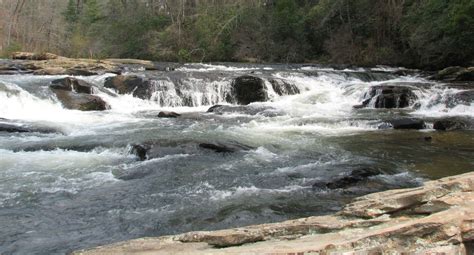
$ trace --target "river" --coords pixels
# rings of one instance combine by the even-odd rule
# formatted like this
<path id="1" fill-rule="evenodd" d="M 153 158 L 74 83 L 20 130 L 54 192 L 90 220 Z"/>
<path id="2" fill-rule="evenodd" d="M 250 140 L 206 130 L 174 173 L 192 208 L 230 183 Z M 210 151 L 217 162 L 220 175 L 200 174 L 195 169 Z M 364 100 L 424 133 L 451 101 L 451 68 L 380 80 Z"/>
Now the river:
<path id="1" fill-rule="evenodd" d="M 404 72 L 399 68 L 334 69 L 329 67 L 296 65 L 188 64 L 171 71 L 147 71 L 130 68 L 129 73 L 150 78 L 155 89 L 152 96 L 145 100 L 128 95 L 119 95 L 112 89 L 104 88 L 104 81 L 115 73 L 80 78 L 95 86 L 95 93 L 110 105 L 111 110 L 87 112 L 65 109 L 48 87 L 52 81 L 66 76 L 36 76 L 28 74 L 0 75 L 0 117 L 0 121 L 25 126 L 34 126 L 51 132 L 0 133 L 0 254 L 63 254 L 70 251 L 139 237 L 172 234 L 195 230 L 210 230 L 270 222 L 335 212 L 355 197 L 382 190 L 417 186 L 426 180 L 472 171 L 474 164 L 474 134 L 472 130 L 441 132 L 433 130 L 433 120 L 448 116 L 474 117 L 474 104 L 460 104 L 448 107 L 443 100 L 465 89 L 428 80 L 418 72 Z M 246 74 L 262 77 L 267 83 L 269 100 L 220 112 L 205 112 L 214 104 L 225 104 L 234 78 Z M 414 87 L 417 98 L 415 103 L 404 109 L 375 109 L 372 104 L 360 109 L 352 108 L 363 101 L 371 87 L 388 83 Z M 381 128 L 387 120 L 400 117 L 417 117 L 426 121 L 426 128 L 421 130 L 398 130 Z M 297 88 L 300 93 L 280 96 L 268 82 L 268 78 L 276 78 Z M 142 161 L 130 152 L 136 144 L 154 145 L 154 156 Z M 354 183 L 339 185 L 351 172 L 368 168 L 377 173 Z M 231 144 L 246 149 L 221 153 L 198 146 L 204 143 Z M 157 114 L 164 110 L 183 114 L 178 118 L 158 118 Z"/>

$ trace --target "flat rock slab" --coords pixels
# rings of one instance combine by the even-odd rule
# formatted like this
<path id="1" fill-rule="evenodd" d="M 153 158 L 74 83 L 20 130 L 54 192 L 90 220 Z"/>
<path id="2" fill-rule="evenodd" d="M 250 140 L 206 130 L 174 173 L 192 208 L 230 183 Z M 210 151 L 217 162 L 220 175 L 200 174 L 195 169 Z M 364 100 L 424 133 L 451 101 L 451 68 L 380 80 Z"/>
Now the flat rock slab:
<path id="1" fill-rule="evenodd" d="M 259 225 L 216 231 L 191 232 L 179 235 L 154 238 L 143 238 L 76 252 L 72 254 L 246 254 L 355 254 L 393 254 L 407 253 L 426 254 L 472 254 L 470 249 L 474 240 L 474 172 L 429 182 L 418 188 L 394 190 L 367 195 L 357 199 L 338 213 L 333 215 L 305 218 L 277 223 Z"/>

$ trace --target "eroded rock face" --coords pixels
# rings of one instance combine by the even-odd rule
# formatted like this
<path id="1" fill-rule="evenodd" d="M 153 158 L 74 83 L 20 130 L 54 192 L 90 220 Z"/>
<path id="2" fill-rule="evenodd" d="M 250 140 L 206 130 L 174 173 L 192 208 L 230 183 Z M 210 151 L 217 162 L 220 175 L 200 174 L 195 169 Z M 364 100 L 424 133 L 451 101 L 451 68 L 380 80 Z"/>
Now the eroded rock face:
<path id="1" fill-rule="evenodd" d="M 232 84 L 234 96 L 237 104 L 246 105 L 255 102 L 263 102 L 268 100 L 268 95 L 264 80 L 260 78 L 253 76 L 245 75 L 247 76 L 241 76 L 235 79 Z"/>
<path id="2" fill-rule="evenodd" d="M 423 187 L 389 191 L 371 194 L 357 199 L 335 215 L 312 217 L 282 222 L 215 231 L 206 231 L 192 232 L 180 235 L 138 239 L 79 252 L 73 254 L 243 254 L 338 254 L 356 252 L 360 254 L 394 254 L 409 253 L 415 251 L 419 254 L 472 254 L 471 245 L 474 240 L 474 173 L 466 174 L 425 183 Z"/>
<path id="3" fill-rule="evenodd" d="M 357 108 L 361 108 L 371 106 L 375 108 L 389 108 L 387 109 L 396 108 L 405 108 L 410 106 L 416 101 L 417 97 L 412 88 L 405 86 L 397 86 L 386 84 L 388 85 L 379 85 L 371 87 L 369 91 L 366 95 L 364 100 L 361 105 L 354 106 Z"/>

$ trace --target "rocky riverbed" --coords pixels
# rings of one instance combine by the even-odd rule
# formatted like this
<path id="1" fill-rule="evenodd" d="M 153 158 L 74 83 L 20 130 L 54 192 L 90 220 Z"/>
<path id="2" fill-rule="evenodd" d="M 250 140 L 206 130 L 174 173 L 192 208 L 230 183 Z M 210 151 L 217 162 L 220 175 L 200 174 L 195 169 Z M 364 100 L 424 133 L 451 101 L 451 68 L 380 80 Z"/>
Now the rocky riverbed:
<path id="1" fill-rule="evenodd" d="M 145 238 L 128 241 L 73 253 L 78 255 L 111 254 L 346 254 L 347 252 L 361 254 L 400 254 L 404 253 L 417 254 L 474 254 L 474 172 L 428 182 L 418 188 L 393 190 L 372 194 L 358 198 L 336 214 L 325 216 L 304 218 L 277 223 L 265 224 L 225 230 L 201 232 L 191 232 L 179 235 L 154 238 Z"/>
<path id="2" fill-rule="evenodd" d="M 0 170 L 0 254 L 58 254 L 137 238 L 170 235 L 199 230 L 211 231 L 336 213 L 357 197 L 390 189 L 418 187 L 426 181 L 469 172 L 474 164 L 473 86 L 469 73 L 472 68 L 453 67 L 438 73 L 382 66 L 367 68 L 297 64 L 285 65 L 173 63 L 157 63 L 139 60 L 109 60 L 71 59 L 49 54 L 18 53 L 11 59 L 0 60 Z"/>

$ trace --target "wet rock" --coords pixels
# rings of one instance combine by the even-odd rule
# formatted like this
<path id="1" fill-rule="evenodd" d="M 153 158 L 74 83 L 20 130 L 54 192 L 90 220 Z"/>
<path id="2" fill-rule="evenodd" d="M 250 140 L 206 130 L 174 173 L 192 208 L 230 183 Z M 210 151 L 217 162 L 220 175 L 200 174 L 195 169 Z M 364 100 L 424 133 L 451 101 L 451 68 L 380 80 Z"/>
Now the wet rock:
<path id="1" fill-rule="evenodd" d="M 433 127 L 436 130 L 444 131 L 461 130 L 472 129 L 474 126 L 474 122 L 472 119 L 457 117 L 449 117 L 451 118 L 446 118 L 437 120 L 434 122 Z"/>
<path id="2" fill-rule="evenodd" d="M 390 120 L 389 122 L 394 129 L 417 129 L 417 130 L 426 128 L 426 125 L 424 121 L 420 119 L 412 118 L 400 118 L 402 119 L 398 119 Z"/>
<path id="3" fill-rule="evenodd" d="M 62 90 L 53 90 L 59 100 L 65 108 L 74 110 L 87 111 L 101 111 L 106 110 L 111 108 L 104 100 L 97 96 L 85 94 Z"/>
<path id="4" fill-rule="evenodd" d="M 268 96 L 266 88 L 265 83 L 262 79 L 254 76 L 244 75 L 246 76 L 241 76 L 237 78 L 232 82 L 233 92 L 236 102 L 237 103 L 243 105 L 247 105 L 254 102 L 263 102 L 268 100 Z"/>
<path id="5" fill-rule="evenodd" d="M 473 103 L 474 101 L 474 90 L 465 90 L 467 91 L 462 91 L 455 94 L 448 98 L 446 102 L 445 102 L 447 107 L 452 108 L 460 104 L 465 105 L 469 105 Z"/>
<path id="6" fill-rule="evenodd" d="M 330 182 L 324 183 L 317 183 L 313 184 L 313 189 L 325 187 L 325 188 L 334 189 L 341 189 L 356 185 L 361 182 L 368 179 L 369 177 L 374 176 L 381 174 L 381 171 L 375 169 L 365 168 L 363 169 L 359 169 L 351 171 L 348 175 Z"/>
<path id="7" fill-rule="evenodd" d="M 91 94 L 93 93 L 93 86 L 85 81 L 70 77 L 65 78 L 52 81 L 52 85 L 50 85 L 50 88 L 54 90 L 63 90 L 70 91 L 78 93 Z"/>
<path id="8" fill-rule="evenodd" d="M 230 144 L 232 143 L 227 144 L 217 143 L 201 143 L 200 142 L 199 147 L 205 149 L 212 150 L 218 153 L 233 153 L 239 151 L 244 151 L 249 150 L 254 148 L 248 146 L 236 143 Z"/>
<path id="9" fill-rule="evenodd" d="M 19 133 L 32 132 L 28 129 L 20 126 L 9 124 L 0 123 L 0 132 L 15 133 Z"/>
<path id="10" fill-rule="evenodd" d="M 99 97 L 94 95 L 90 95 L 93 91 L 93 86 L 85 82 L 74 78 L 68 77 L 69 78 L 60 79 L 53 81 L 50 88 L 55 94 L 58 99 L 62 104 L 65 108 L 69 109 L 85 111 L 101 111 L 106 110 L 111 108 L 104 100 Z"/>
<path id="11" fill-rule="evenodd" d="M 0 132 L 15 133 L 60 133 L 59 131 L 52 128 L 40 126 L 36 126 L 31 124 L 19 123 L 0 123 Z M 3 119 L 0 120 L 4 121 L 8 121 L 9 120 Z"/>
<path id="12" fill-rule="evenodd" d="M 279 95 L 281 96 L 286 95 L 292 95 L 299 94 L 300 92 L 299 88 L 295 85 L 288 82 L 282 79 L 271 78 L 269 81 L 272 85 L 273 90 Z"/>
<path id="13" fill-rule="evenodd" d="M 224 105 L 215 105 L 211 107 L 206 111 L 209 113 L 217 112 L 218 110 L 224 107 Z"/>
<path id="14" fill-rule="evenodd" d="M 153 91 L 150 81 L 138 76 L 134 75 L 119 75 L 114 77 L 110 77 L 105 80 L 104 86 L 107 88 L 111 88 L 115 90 L 120 94 L 131 94 L 135 97 L 143 99 L 149 99 L 151 96 Z"/>
<path id="15" fill-rule="evenodd" d="M 430 78 L 434 80 L 451 81 L 474 81 L 474 67 L 466 67 L 468 68 L 457 66 L 453 66 L 444 69 L 440 71 L 436 74 Z"/>
<path id="16" fill-rule="evenodd" d="M 408 107 L 416 101 L 417 97 L 412 88 L 405 86 L 398 86 L 386 84 L 387 85 L 379 85 L 371 87 L 369 92 L 366 94 L 364 102 L 360 105 L 355 107 L 358 108 L 366 107 L 373 104 L 374 108 L 389 108 L 387 109 L 396 108 L 404 108 Z"/>
<path id="17" fill-rule="evenodd" d="M 149 146 L 143 145 L 132 145 L 130 150 L 130 154 L 135 155 L 140 161 L 144 161 L 148 159 L 147 153 L 150 148 Z"/>
<path id="18" fill-rule="evenodd" d="M 163 112 L 159 112 L 159 115 L 158 113 L 157 117 L 162 118 L 176 118 L 182 115 L 175 112 L 165 111 L 161 111 Z"/>

